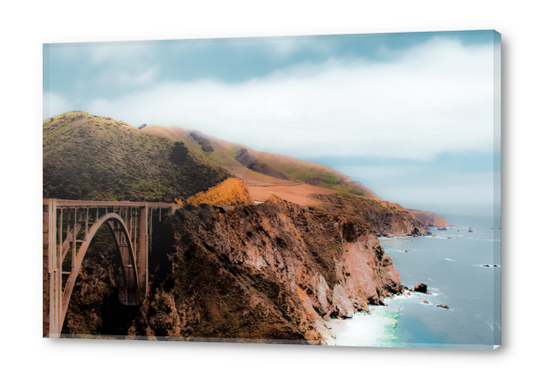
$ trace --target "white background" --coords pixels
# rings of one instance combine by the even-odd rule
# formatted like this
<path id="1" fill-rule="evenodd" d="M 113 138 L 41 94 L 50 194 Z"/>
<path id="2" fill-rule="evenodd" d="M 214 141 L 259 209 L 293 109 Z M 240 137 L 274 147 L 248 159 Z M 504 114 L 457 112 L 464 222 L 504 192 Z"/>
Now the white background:
<path id="1" fill-rule="evenodd" d="M 0 125 L 1 191 L 0 230 L 1 244 L 0 303 L 0 376 L 5 377 L 128 377 L 140 378 L 179 377 L 315 377 L 386 377 L 393 374 L 409 378 L 504 377 L 523 375 L 539 376 L 540 302 L 537 283 L 541 265 L 538 217 L 541 137 L 540 102 L 541 75 L 539 13 L 534 1 L 369 1 L 182 1 L 170 2 L 102 1 L 88 2 L 54 1 L 21 3 L 5 2 L 1 6 L 0 39 Z M 126 40 L 324 34 L 453 30 L 494 29 L 502 33 L 503 77 L 503 347 L 495 351 L 446 351 L 394 349 L 240 345 L 151 342 L 47 340 L 41 338 L 41 115 L 41 97 L 42 43 Z"/>

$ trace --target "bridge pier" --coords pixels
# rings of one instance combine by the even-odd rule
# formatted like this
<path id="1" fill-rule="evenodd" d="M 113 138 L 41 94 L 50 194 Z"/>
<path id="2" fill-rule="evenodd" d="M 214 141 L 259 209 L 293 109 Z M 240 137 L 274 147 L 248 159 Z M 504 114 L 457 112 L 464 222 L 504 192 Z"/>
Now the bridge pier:
<path id="1" fill-rule="evenodd" d="M 146 296 L 148 288 L 148 253 L 149 249 L 148 226 L 149 214 L 147 205 L 139 209 L 139 224 L 136 259 L 137 259 L 137 265 L 140 289 L 139 287 L 139 293 L 140 297 L 139 302 L 141 304 Z"/>
<path id="2" fill-rule="evenodd" d="M 47 203 L 44 200 L 43 221 L 44 219 L 43 231 L 44 291 L 44 336 L 55 337 L 60 337 L 59 323 L 61 318 L 62 304 L 62 246 L 57 246 L 57 231 L 56 224 L 57 220 L 56 203 L 56 199 L 47 199 Z"/>

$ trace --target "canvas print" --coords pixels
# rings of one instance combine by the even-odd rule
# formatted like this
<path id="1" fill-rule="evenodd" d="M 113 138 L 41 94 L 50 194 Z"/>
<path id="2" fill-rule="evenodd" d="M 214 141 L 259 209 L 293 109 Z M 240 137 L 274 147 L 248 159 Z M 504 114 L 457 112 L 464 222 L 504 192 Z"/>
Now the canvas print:
<path id="1" fill-rule="evenodd" d="M 490 30 L 475 31 L 78 43 L 52 43 L 43 45 L 43 337 L 261 343 L 417 348 L 492 349 L 501 344 L 500 299 L 501 260 L 500 175 L 500 33 Z"/>

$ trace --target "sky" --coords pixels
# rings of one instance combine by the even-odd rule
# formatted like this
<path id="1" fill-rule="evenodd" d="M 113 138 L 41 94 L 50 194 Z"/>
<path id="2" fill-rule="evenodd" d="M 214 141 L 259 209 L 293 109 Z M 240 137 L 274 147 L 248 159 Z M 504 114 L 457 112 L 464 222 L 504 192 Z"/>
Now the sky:
<path id="1" fill-rule="evenodd" d="M 453 214 L 477 214 L 491 212 L 499 197 L 500 157 L 498 58 L 500 51 L 500 35 L 492 31 L 465 31 L 459 32 L 375 34 L 294 37 L 53 44 L 44 45 L 44 97 L 43 120 L 74 109 L 123 121 L 135 126 L 145 123 L 196 129 L 222 139 L 247 145 L 254 149 L 282 154 L 327 165 L 362 183 L 386 200 L 397 202 L 406 207 Z"/>

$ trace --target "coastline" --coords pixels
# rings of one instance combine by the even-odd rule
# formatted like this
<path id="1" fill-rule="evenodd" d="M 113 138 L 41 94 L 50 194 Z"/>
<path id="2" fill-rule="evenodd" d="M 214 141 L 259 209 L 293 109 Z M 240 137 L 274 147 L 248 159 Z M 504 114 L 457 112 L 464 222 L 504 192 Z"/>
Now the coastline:
<path id="1" fill-rule="evenodd" d="M 495 259 L 492 248 L 486 241 L 500 245 L 500 231 L 488 220 L 465 216 L 450 229 L 443 232 L 430 227 L 432 233 L 422 238 L 387 236 L 378 239 L 386 253 L 392 258 L 402 283 L 410 288 L 421 282 L 426 283 L 431 294 L 413 292 L 384 299 L 386 306 L 373 306 L 369 315 L 356 313 L 350 319 L 334 320 L 327 324 L 332 336 L 326 339 L 327 345 L 340 346 L 404 347 L 451 349 L 491 350 L 500 345 L 500 313 L 493 310 L 500 307 L 500 302 L 484 295 L 493 290 L 493 283 L 500 278 L 500 259 Z M 436 306 L 439 304 L 448 305 L 448 309 Z M 466 233 L 470 227 L 474 233 Z M 490 265 L 493 269 L 488 269 L 484 264 Z"/>

